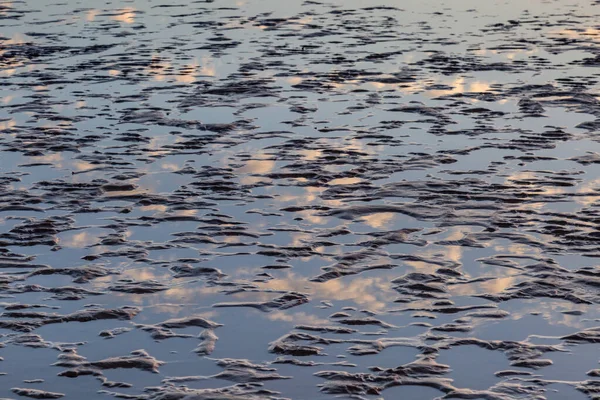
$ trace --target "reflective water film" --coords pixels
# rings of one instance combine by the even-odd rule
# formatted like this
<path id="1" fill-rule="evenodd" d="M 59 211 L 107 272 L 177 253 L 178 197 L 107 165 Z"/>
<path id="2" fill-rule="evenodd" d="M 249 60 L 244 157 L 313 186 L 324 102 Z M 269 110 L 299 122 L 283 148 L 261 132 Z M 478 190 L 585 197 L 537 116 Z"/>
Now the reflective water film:
<path id="1" fill-rule="evenodd" d="M 545 400 L 600 398 L 600 267 L 600 24 L 600 2 L 589 0 L 524 1 L 276 0 L 130 1 L 25 0 L 0 3 L 0 398 L 178 400 L 337 399 L 426 399 Z"/>

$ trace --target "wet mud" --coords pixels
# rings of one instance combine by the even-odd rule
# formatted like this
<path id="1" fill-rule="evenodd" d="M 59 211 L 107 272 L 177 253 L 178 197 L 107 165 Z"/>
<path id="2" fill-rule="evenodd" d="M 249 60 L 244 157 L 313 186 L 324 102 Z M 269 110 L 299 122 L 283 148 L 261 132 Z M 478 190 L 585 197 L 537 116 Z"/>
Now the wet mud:
<path id="1" fill-rule="evenodd" d="M 232 1 L 83 3 L 23 0 L 0 3 L 0 398 L 66 398 L 158 400 L 352 399 L 413 398 L 519 400 L 600 398 L 600 267 L 600 167 L 599 4 L 583 0 L 542 2 L 402 2 Z"/>

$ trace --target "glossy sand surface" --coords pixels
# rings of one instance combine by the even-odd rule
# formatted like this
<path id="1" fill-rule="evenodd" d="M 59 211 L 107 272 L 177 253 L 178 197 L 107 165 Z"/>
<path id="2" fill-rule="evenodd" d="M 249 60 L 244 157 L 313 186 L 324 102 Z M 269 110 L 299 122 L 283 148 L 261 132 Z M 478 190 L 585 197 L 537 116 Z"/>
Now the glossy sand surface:
<path id="1" fill-rule="evenodd" d="M 0 360 L 0 398 L 33 398 L 173 400 L 320 399 L 484 399 L 488 400 L 593 399 L 600 396 L 600 271 L 597 260 L 600 255 L 600 49 L 600 3 L 591 1 L 288 1 L 133 1 L 103 2 L 30 0 L 0 2 Z"/>

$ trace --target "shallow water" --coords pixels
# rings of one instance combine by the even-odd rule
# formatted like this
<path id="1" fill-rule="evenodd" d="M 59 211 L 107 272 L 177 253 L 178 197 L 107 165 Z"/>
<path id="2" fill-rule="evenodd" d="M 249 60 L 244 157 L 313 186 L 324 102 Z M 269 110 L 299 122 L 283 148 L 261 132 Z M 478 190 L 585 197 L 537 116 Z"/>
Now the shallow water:
<path id="1" fill-rule="evenodd" d="M 99 2 L 31 0 L 0 2 L 0 355 L 0 398 L 46 398 L 213 399 L 452 398 L 502 400 L 523 399 L 591 399 L 599 397 L 600 244 L 600 122 L 598 1 L 385 1 L 192 1 L 177 3 L 146 1 Z"/>

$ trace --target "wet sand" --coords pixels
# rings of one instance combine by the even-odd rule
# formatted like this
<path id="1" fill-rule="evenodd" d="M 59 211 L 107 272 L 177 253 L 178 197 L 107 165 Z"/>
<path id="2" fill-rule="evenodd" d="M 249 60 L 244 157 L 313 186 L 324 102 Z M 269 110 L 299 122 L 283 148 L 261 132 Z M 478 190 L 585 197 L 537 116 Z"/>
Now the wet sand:
<path id="1" fill-rule="evenodd" d="M 0 1 L 0 398 L 180 400 L 323 399 L 423 399 L 548 400 L 600 398 L 600 267 L 600 180 L 599 3 L 589 1 L 421 2 L 328 1 L 134 1 L 89 3 L 74 0 Z"/>

